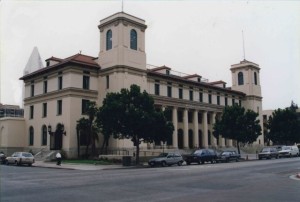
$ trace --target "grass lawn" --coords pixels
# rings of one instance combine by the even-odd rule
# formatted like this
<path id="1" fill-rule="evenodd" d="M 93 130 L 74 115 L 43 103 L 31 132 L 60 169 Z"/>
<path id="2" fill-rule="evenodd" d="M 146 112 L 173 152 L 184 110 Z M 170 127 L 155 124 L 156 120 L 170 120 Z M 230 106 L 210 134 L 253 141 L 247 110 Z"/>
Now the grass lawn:
<path id="1" fill-rule="evenodd" d="M 67 159 L 63 160 L 63 163 L 71 163 L 86 164 L 101 165 L 109 165 L 114 164 L 113 162 L 101 160 L 94 160 L 78 159 Z"/>

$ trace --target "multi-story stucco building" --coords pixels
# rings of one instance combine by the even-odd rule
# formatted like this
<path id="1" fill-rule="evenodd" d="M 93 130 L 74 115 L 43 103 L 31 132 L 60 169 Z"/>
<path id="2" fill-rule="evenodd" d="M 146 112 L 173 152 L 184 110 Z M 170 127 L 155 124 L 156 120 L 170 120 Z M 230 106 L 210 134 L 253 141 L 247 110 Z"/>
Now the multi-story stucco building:
<path id="1" fill-rule="evenodd" d="M 144 20 L 125 13 L 120 12 L 101 20 L 98 27 L 100 32 L 100 49 L 98 57 L 93 57 L 81 54 L 77 54 L 64 59 L 53 57 L 46 60 L 47 66 L 22 77 L 25 86 L 24 109 L 25 126 L 24 137 L 24 147 L 34 150 L 49 149 L 62 149 L 72 156 L 76 155 L 77 148 L 76 127 L 77 122 L 85 113 L 87 101 L 96 101 L 99 107 L 108 92 L 117 92 L 124 88 L 129 88 L 131 84 L 136 84 L 153 96 L 157 107 L 172 109 L 172 121 L 175 128 L 172 138 L 166 143 L 169 148 L 179 149 L 215 146 L 232 146 L 232 141 L 221 137 L 215 139 L 212 134 L 215 117 L 220 116 L 224 107 L 228 105 L 238 104 L 248 109 L 252 109 L 260 114 L 260 120 L 262 120 L 262 101 L 259 71 L 259 65 L 245 60 L 231 66 L 232 82 L 232 87 L 227 87 L 224 81 L 209 82 L 197 74 L 184 74 L 174 71 L 169 67 L 152 67 L 146 64 L 145 41 L 145 34 L 147 27 Z M 130 140 L 123 140 L 111 139 L 109 145 L 110 149 L 129 149 L 134 147 Z M 141 149 L 155 149 L 155 144 L 147 145 L 143 144 Z M 257 139 L 256 144 L 263 144 L 263 135 Z"/>

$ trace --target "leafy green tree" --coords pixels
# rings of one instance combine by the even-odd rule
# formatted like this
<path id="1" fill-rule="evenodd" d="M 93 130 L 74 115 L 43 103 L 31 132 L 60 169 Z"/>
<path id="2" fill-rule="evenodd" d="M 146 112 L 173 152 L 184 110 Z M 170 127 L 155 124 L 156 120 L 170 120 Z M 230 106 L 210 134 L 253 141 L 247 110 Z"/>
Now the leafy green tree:
<path id="1" fill-rule="evenodd" d="M 85 117 L 80 118 L 77 122 L 77 127 L 76 125 L 77 133 L 77 140 L 80 142 L 79 134 L 83 135 L 86 139 L 86 148 L 85 155 L 87 159 L 89 155 L 89 146 L 91 146 L 91 150 L 92 156 L 96 156 L 96 141 L 99 141 L 98 136 L 99 128 L 95 121 L 96 116 L 98 112 L 98 109 L 95 102 L 89 102 L 86 112 L 87 118 Z M 79 155 L 79 151 L 80 143 L 79 143 L 78 144 L 78 157 Z"/>
<path id="2" fill-rule="evenodd" d="M 297 107 L 298 109 L 297 105 L 292 102 L 291 106 L 285 109 L 278 109 L 273 112 L 268 122 L 269 136 L 270 140 L 275 144 L 286 144 L 286 145 L 295 143 L 300 142 L 300 119 L 299 121 L 296 111 Z"/>
<path id="3" fill-rule="evenodd" d="M 216 119 L 216 123 L 214 125 L 214 136 L 217 137 L 222 134 L 222 137 L 232 139 L 237 141 L 238 152 L 240 153 L 240 143 L 253 143 L 258 137 L 261 133 L 261 127 L 257 118 L 258 114 L 251 110 L 246 110 L 238 105 L 229 106 L 225 107 L 222 114 L 221 119 Z"/>
<path id="4" fill-rule="evenodd" d="M 121 92 L 107 94 L 106 98 L 105 98 L 98 114 L 97 122 L 101 127 L 102 132 L 107 136 L 112 135 L 116 138 L 122 139 L 126 138 L 131 140 L 136 148 L 136 164 L 139 164 L 139 153 L 140 149 L 139 147 L 142 142 L 149 143 L 155 141 L 165 141 L 172 135 L 174 128 L 172 123 L 167 121 L 162 111 L 156 111 L 154 107 L 154 99 L 145 91 L 141 93 L 139 85 L 131 85 L 130 89 L 121 89 Z"/>

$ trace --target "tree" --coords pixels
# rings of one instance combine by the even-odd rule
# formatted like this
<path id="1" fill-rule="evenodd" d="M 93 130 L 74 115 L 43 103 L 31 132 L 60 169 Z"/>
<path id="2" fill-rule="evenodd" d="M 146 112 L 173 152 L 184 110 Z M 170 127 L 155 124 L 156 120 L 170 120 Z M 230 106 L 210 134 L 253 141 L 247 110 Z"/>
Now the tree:
<path id="1" fill-rule="evenodd" d="M 85 155 L 87 159 L 89 155 L 89 146 L 91 146 L 91 150 L 92 156 L 96 156 L 96 141 L 98 141 L 98 136 L 99 128 L 97 124 L 95 123 L 95 119 L 98 112 L 98 110 L 95 102 L 89 102 L 86 110 L 86 114 L 88 118 L 83 117 L 78 120 L 77 123 L 76 130 L 77 128 L 77 140 L 80 142 L 79 134 L 84 136 L 85 138 L 86 148 Z M 79 143 L 78 144 L 78 156 L 79 154 L 79 149 L 80 143 Z"/>
<path id="2" fill-rule="evenodd" d="M 292 102 L 291 106 L 285 109 L 278 109 L 273 112 L 268 122 L 269 135 L 269 139 L 274 143 L 272 144 L 293 144 L 299 142 L 300 142 L 300 121 L 298 118 L 296 110 L 298 108 L 297 105 Z"/>
<path id="3" fill-rule="evenodd" d="M 232 106 L 226 106 L 223 111 L 221 119 L 216 119 L 216 123 L 214 125 L 214 133 L 213 133 L 216 138 L 220 135 L 222 135 L 222 137 L 232 139 L 237 141 L 238 152 L 240 153 L 240 143 L 253 143 L 258 137 L 261 133 L 261 127 L 257 118 L 258 114 L 251 110 L 246 110 L 238 105 L 234 105 Z"/>
<path id="4" fill-rule="evenodd" d="M 126 138 L 131 140 L 136 148 L 136 164 L 139 164 L 139 146 L 141 142 L 150 143 L 154 141 L 165 141 L 172 135 L 174 128 L 172 123 L 167 121 L 162 111 L 156 111 L 154 107 L 154 99 L 145 91 L 141 93 L 139 85 L 131 85 L 129 89 L 121 89 L 121 93 L 108 93 L 99 112 L 97 119 L 102 131 L 106 135 L 112 135 L 116 138 L 120 138 L 121 139 Z"/>

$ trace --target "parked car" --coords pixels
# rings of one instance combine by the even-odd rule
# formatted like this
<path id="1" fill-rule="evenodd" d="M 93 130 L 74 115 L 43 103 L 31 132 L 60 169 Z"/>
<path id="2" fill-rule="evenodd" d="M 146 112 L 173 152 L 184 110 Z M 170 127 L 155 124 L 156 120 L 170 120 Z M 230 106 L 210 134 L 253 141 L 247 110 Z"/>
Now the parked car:
<path id="1" fill-rule="evenodd" d="M 263 148 L 261 152 L 258 155 L 259 160 L 263 159 L 263 158 L 267 159 L 276 158 L 276 160 L 279 156 L 279 153 L 276 148 L 272 147 L 265 147 L 267 148 Z"/>
<path id="2" fill-rule="evenodd" d="M 13 153 L 11 157 L 6 157 L 6 163 L 7 165 L 12 164 L 21 165 L 26 164 L 30 166 L 35 162 L 34 156 L 30 153 L 26 152 L 17 152 Z"/>
<path id="3" fill-rule="evenodd" d="M 279 150 L 279 157 L 286 157 L 299 156 L 299 150 L 297 146 L 284 146 L 280 152 Z"/>
<path id="4" fill-rule="evenodd" d="M 176 164 L 179 166 L 181 166 L 184 161 L 182 156 L 178 153 L 174 153 L 168 152 L 170 153 L 162 153 L 157 157 L 149 160 L 148 163 L 151 167 L 158 165 L 163 166 L 163 167 L 168 165 L 169 166 Z"/>
<path id="5" fill-rule="evenodd" d="M 240 158 L 240 154 L 239 154 L 235 151 L 224 151 L 220 153 L 217 158 L 217 162 L 227 162 L 234 161 L 238 162 Z"/>
<path id="6" fill-rule="evenodd" d="M 188 166 L 189 165 L 192 163 L 196 163 L 201 164 L 199 163 L 205 164 L 203 163 L 208 162 L 215 163 L 217 159 L 217 154 L 215 150 L 209 149 L 198 149 L 200 150 L 196 150 L 190 155 L 186 156 L 185 160 Z"/>
<path id="7" fill-rule="evenodd" d="M 0 152 L 0 162 L 1 164 L 5 164 L 6 160 L 6 157 L 4 153 L 2 152 Z"/>

